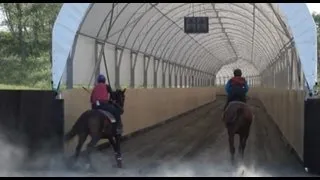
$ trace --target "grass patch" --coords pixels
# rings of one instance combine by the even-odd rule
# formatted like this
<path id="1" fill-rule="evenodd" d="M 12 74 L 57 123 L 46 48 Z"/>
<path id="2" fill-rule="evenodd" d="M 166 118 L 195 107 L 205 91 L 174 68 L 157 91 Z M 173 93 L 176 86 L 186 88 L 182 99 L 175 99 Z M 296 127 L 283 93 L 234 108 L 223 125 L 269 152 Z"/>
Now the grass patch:
<path id="1" fill-rule="evenodd" d="M 38 90 L 41 88 L 29 87 L 21 85 L 14 85 L 0 84 L 0 90 Z"/>
<path id="2" fill-rule="evenodd" d="M 47 53 L 39 57 L 30 57 L 24 62 L 20 61 L 16 56 L 5 57 L 0 60 L 0 79 L 1 89 L 32 89 L 51 90 L 51 67 L 48 54 Z"/>

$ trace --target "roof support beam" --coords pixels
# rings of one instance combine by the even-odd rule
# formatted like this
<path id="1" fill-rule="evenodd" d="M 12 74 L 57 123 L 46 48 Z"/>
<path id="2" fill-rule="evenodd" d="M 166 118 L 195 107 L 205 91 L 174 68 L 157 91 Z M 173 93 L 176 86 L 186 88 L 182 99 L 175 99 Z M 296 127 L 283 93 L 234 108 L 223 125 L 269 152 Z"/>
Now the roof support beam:
<path id="1" fill-rule="evenodd" d="M 251 58 L 252 63 L 254 60 L 254 56 L 253 58 L 254 52 L 254 46 L 255 38 L 254 40 L 255 36 L 255 11 L 256 7 L 257 6 L 253 5 L 253 26 L 252 39 L 252 43 Z"/>
<path id="2" fill-rule="evenodd" d="M 152 4 L 151 4 L 159 13 L 166 17 L 166 18 L 172 22 L 183 32 L 183 30 L 176 22 L 172 21 L 172 19 L 168 17 L 160 10 L 155 6 Z M 211 53 L 213 52 L 210 52 L 207 48 L 202 46 L 195 38 L 189 35 L 188 36 L 200 46 L 204 48 L 208 53 L 212 55 L 213 59 L 214 58 L 221 61 L 219 58 L 218 58 L 213 54 Z"/>
<path id="3" fill-rule="evenodd" d="M 222 28 L 222 31 L 225 35 L 228 40 L 230 46 L 233 51 L 233 52 L 235 55 L 235 57 L 239 57 L 238 56 L 234 47 L 232 44 L 231 40 L 230 42 L 230 37 L 228 35 L 225 31 L 225 29 L 222 22 L 221 23 L 221 18 L 219 17 L 219 13 L 215 8 L 215 3 L 211 3 L 212 7 L 214 12 L 216 13 L 217 17 L 219 23 Z"/>

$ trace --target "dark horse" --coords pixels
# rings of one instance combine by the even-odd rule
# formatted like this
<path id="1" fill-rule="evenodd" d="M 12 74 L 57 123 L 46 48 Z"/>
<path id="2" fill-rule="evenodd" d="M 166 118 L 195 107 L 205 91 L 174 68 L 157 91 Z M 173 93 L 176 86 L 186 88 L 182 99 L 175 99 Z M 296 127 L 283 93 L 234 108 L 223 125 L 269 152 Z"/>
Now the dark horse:
<path id="1" fill-rule="evenodd" d="M 116 126 L 114 117 L 111 114 L 101 110 L 96 110 L 90 109 L 81 114 L 72 128 L 64 137 L 65 142 L 70 140 L 77 135 L 79 139 L 76 148 L 75 156 L 75 160 L 77 160 L 80 154 L 81 149 L 89 134 L 91 137 L 91 141 L 88 143 L 86 157 L 88 161 L 90 166 L 91 166 L 90 154 L 100 139 L 108 139 L 114 150 L 117 163 L 117 165 L 120 169 L 122 166 L 122 160 L 120 148 L 120 142 L 121 134 L 116 132 Z M 117 90 L 111 94 L 112 99 L 115 100 L 115 105 L 120 107 L 123 110 L 125 98 L 125 93 L 126 89 L 122 90 Z"/>
<path id="2" fill-rule="evenodd" d="M 234 102 L 230 102 L 225 111 L 223 115 L 223 120 L 226 126 L 228 132 L 229 150 L 230 148 L 231 158 L 231 162 L 234 163 L 234 153 L 235 155 L 234 138 L 235 134 L 238 134 L 240 138 L 238 139 L 240 140 L 239 145 L 239 152 L 243 160 L 243 158 L 247 140 L 250 132 L 250 128 L 254 117 L 252 112 L 248 105 L 242 102 L 238 101 L 232 101 Z"/>

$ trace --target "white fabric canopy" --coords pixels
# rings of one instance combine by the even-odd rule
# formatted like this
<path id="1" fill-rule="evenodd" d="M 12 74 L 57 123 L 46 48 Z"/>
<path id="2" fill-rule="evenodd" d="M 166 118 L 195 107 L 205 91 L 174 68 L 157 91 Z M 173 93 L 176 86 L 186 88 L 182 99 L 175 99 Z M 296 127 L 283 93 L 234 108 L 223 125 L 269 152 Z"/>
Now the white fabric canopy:
<path id="1" fill-rule="evenodd" d="M 217 73 L 224 65 L 240 61 L 249 75 L 255 75 L 264 70 L 274 61 L 281 49 L 293 40 L 297 49 L 307 81 L 311 86 L 315 83 L 317 62 L 316 45 L 316 28 L 313 19 L 304 3 L 175 3 L 114 3 L 114 9 L 112 3 L 65 3 L 60 11 L 53 30 L 53 41 L 52 45 L 53 57 L 52 75 L 53 83 L 53 88 L 57 88 L 65 68 L 67 59 L 72 48 L 76 34 L 88 37 L 102 42 L 106 42 L 135 52 L 139 52 L 182 65 L 210 73 Z M 185 34 L 183 30 L 184 25 L 183 16 L 209 16 L 209 34 Z M 75 52 L 86 54 L 90 52 L 93 48 Z M 109 37 L 105 35 L 110 27 Z"/>

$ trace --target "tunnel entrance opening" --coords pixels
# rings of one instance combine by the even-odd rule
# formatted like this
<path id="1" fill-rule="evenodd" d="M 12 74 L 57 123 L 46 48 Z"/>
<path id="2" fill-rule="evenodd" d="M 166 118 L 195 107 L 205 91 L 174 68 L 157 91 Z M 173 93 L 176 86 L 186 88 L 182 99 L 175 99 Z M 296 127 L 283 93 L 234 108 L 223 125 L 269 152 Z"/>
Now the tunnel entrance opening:
<path id="1" fill-rule="evenodd" d="M 104 52 L 110 73 L 110 80 L 113 87 L 132 87 L 128 92 L 128 104 L 124 116 L 124 123 L 127 128 L 126 133 L 134 132 L 161 122 L 171 117 L 215 100 L 217 94 L 223 94 L 223 90 L 219 87 L 224 85 L 234 67 L 238 67 L 242 69 L 251 86 L 250 95 L 261 100 L 265 108 L 289 143 L 297 153 L 300 159 L 303 159 L 303 128 L 304 100 L 315 79 L 316 53 L 316 34 L 313 20 L 304 4 L 260 3 L 193 3 L 193 13 L 189 11 L 190 3 L 105 3 L 99 4 L 89 3 L 80 5 L 66 4 L 59 15 L 54 32 L 53 50 L 56 54 L 53 59 L 53 74 L 54 88 L 59 80 L 68 87 L 62 94 L 66 102 L 66 117 L 72 121 L 77 114 L 86 109 L 88 96 L 75 88 L 90 83 L 88 74 L 105 73 L 104 66 L 100 61 L 102 57 L 100 52 Z M 184 17 L 194 13 L 199 15 L 209 17 L 209 33 L 201 34 L 185 34 L 184 29 Z M 293 26 L 298 22 L 303 22 L 304 26 Z M 64 38 L 67 34 L 72 38 Z"/>

